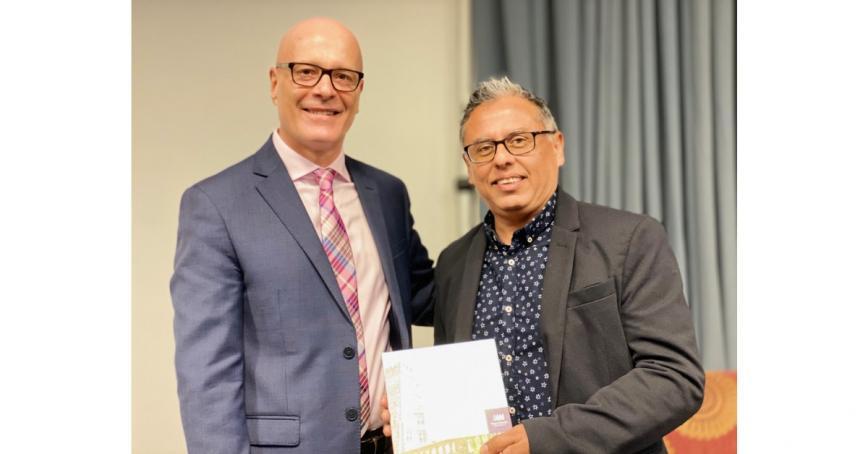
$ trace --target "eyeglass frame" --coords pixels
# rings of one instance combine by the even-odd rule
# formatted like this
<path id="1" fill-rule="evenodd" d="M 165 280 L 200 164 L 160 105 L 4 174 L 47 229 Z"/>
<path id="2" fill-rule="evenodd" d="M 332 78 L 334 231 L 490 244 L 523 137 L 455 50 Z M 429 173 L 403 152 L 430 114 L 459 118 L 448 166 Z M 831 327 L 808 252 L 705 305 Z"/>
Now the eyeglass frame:
<path id="1" fill-rule="evenodd" d="M 511 155 L 516 156 L 520 156 L 528 154 L 536 149 L 536 136 L 542 134 L 553 134 L 559 132 L 556 130 L 541 130 L 539 131 L 523 131 L 511 133 L 501 140 L 486 140 L 475 142 L 463 147 L 463 155 L 467 158 L 469 162 L 476 164 L 481 164 L 493 161 L 496 157 L 498 145 L 502 144 L 505 150 Z M 533 147 L 526 151 L 521 153 L 515 153 L 510 150 L 506 142 L 510 139 L 521 134 L 532 134 Z M 494 143 L 494 153 L 492 153 L 491 159 L 483 161 L 475 161 L 470 157 L 469 148 L 484 143 Z"/>
<path id="2" fill-rule="evenodd" d="M 327 69 L 315 64 L 303 62 L 289 62 L 285 63 L 276 63 L 274 68 L 281 68 L 289 70 L 290 75 L 292 82 L 302 87 L 311 88 L 319 84 L 323 76 L 327 74 L 332 87 L 337 91 L 347 93 L 353 92 L 357 90 L 364 76 L 364 72 L 346 68 L 335 68 Z M 306 65 L 314 67 L 320 70 L 320 74 L 316 82 L 311 85 L 305 85 L 295 80 L 293 69 L 294 65 Z M 332 74 L 335 71 L 348 71 L 358 74 L 359 78 L 355 87 L 351 90 L 346 90 L 340 89 L 335 86 Z"/>

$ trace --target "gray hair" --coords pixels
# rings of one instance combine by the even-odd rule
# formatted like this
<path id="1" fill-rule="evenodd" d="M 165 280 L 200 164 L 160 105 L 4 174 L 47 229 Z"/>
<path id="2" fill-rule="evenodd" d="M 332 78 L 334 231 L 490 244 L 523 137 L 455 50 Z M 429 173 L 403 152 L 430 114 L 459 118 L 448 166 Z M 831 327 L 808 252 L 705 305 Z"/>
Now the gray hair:
<path id="1" fill-rule="evenodd" d="M 546 128 L 554 130 L 558 129 L 556 122 L 545 100 L 537 96 L 520 85 L 511 81 L 507 76 L 500 78 L 491 77 L 487 80 L 480 82 L 475 91 L 472 93 L 466 106 L 460 124 L 460 135 L 459 140 L 463 141 L 466 124 L 472 112 L 478 107 L 485 102 L 508 96 L 516 96 L 527 100 L 533 103 L 539 109 L 541 118 Z"/>

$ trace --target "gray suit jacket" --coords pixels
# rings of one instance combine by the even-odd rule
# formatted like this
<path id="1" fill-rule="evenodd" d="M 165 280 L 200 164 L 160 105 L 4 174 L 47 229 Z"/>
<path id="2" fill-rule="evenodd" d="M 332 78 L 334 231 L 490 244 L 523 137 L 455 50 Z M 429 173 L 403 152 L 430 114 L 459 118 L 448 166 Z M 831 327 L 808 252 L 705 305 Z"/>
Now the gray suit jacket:
<path id="1" fill-rule="evenodd" d="M 661 438 L 698 410 L 703 397 L 704 373 L 698 358 L 691 316 L 684 298 L 680 274 L 662 226 L 649 217 L 579 202 L 560 190 L 543 286 L 541 326 L 552 385 L 553 416 L 524 420 L 532 453 L 665 453 Z M 481 224 L 447 247 L 438 259 L 435 274 L 435 342 L 439 344 L 471 340 L 475 303 L 486 241 Z"/>
<path id="2" fill-rule="evenodd" d="M 175 267 L 170 286 L 175 313 L 176 367 L 182 419 L 189 453 L 350 453 L 359 451 L 360 423 L 351 410 L 359 407 L 358 363 L 355 354 L 357 343 L 354 328 L 327 257 L 286 169 L 269 139 L 257 153 L 237 164 L 189 188 L 182 197 Z M 395 349 L 410 347 L 409 323 L 430 321 L 429 301 L 432 264 L 414 229 L 406 188 L 399 179 L 348 157 L 346 161 L 378 250 L 390 297 L 390 345 Z"/>

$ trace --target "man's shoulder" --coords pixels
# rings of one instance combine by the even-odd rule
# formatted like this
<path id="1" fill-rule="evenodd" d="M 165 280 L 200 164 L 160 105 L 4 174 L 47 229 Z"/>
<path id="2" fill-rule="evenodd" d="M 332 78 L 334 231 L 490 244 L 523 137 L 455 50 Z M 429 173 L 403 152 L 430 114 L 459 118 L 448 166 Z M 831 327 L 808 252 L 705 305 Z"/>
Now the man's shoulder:
<path id="1" fill-rule="evenodd" d="M 246 178 L 253 173 L 253 162 L 255 157 L 255 153 L 239 161 L 201 180 L 193 185 L 207 188 L 218 187 L 242 178 Z"/>
<path id="2" fill-rule="evenodd" d="M 592 203 L 578 201 L 576 202 L 582 227 L 607 229 L 616 228 L 625 228 L 631 230 L 641 223 L 652 218 L 645 214 L 630 211 Z"/>
<path id="3" fill-rule="evenodd" d="M 185 192 L 196 191 L 200 191 L 208 195 L 213 201 L 233 199 L 252 187 L 255 180 L 255 171 L 257 167 L 257 156 L 263 152 L 264 145 L 259 150 L 211 175 L 200 180 L 191 185 Z"/>
<path id="4" fill-rule="evenodd" d="M 348 169 L 353 177 L 363 175 L 367 178 L 374 180 L 378 185 L 382 185 L 386 188 L 404 188 L 405 185 L 401 179 L 394 175 L 364 162 L 346 155 L 346 162 Z"/>
<path id="5" fill-rule="evenodd" d="M 603 205 L 578 200 L 560 187 L 557 192 L 558 197 L 555 218 L 555 225 L 571 229 L 578 227 L 582 229 L 595 228 L 610 228 L 633 227 L 650 217 L 646 215 Z"/>
<path id="6" fill-rule="evenodd" d="M 580 234 L 588 241 L 595 241 L 603 244 L 610 243 L 620 245 L 628 244 L 638 231 L 647 231 L 654 232 L 654 235 L 665 237 L 665 230 L 662 224 L 653 217 L 649 215 L 592 203 L 580 201 L 568 197 L 565 202 L 574 204 L 574 209 L 565 211 L 577 217 Z M 556 218 L 556 225 L 564 225 L 567 221 Z"/>
<path id="7" fill-rule="evenodd" d="M 476 235 L 481 233 L 480 231 L 483 227 L 483 223 L 479 223 L 459 238 L 452 242 L 442 250 L 438 259 L 437 264 L 438 268 L 442 264 L 451 264 L 465 257 L 472 242 Z"/>

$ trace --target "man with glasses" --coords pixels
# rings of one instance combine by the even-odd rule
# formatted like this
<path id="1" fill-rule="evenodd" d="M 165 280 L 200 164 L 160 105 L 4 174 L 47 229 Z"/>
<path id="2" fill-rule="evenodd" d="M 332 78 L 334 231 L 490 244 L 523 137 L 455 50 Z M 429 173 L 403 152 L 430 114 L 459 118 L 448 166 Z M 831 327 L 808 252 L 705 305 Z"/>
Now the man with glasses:
<path id="1" fill-rule="evenodd" d="M 281 39 L 275 64 L 269 71 L 271 97 L 277 109 L 279 125 L 256 154 L 189 188 L 182 197 L 177 248 L 171 287 L 175 316 L 176 368 L 182 419 L 189 453 L 390 453 L 389 440 L 382 436 L 379 402 L 384 393 L 381 359 L 383 351 L 410 347 L 409 322 L 430 322 L 429 299 L 433 265 L 414 228 L 406 188 L 399 179 L 346 156 L 343 141 L 357 113 L 364 80 L 361 51 L 354 35 L 332 19 L 314 18 L 297 23 Z"/>
<path id="2" fill-rule="evenodd" d="M 564 137 L 545 102 L 507 78 L 486 80 L 472 94 L 462 119 L 460 132 L 468 178 L 489 208 L 483 222 L 446 248 L 439 257 L 435 273 L 434 341 L 439 344 L 490 338 L 495 339 L 514 428 L 488 441 L 481 453 L 665 453 L 661 437 L 677 427 L 698 409 L 703 398 L 704 376 L 698 357 L 691 315 L 684 298 L 679 270 L 661 225 L 649 217 L 576 201 L 558 187 L 558 171 L 564 162 Z"/>

